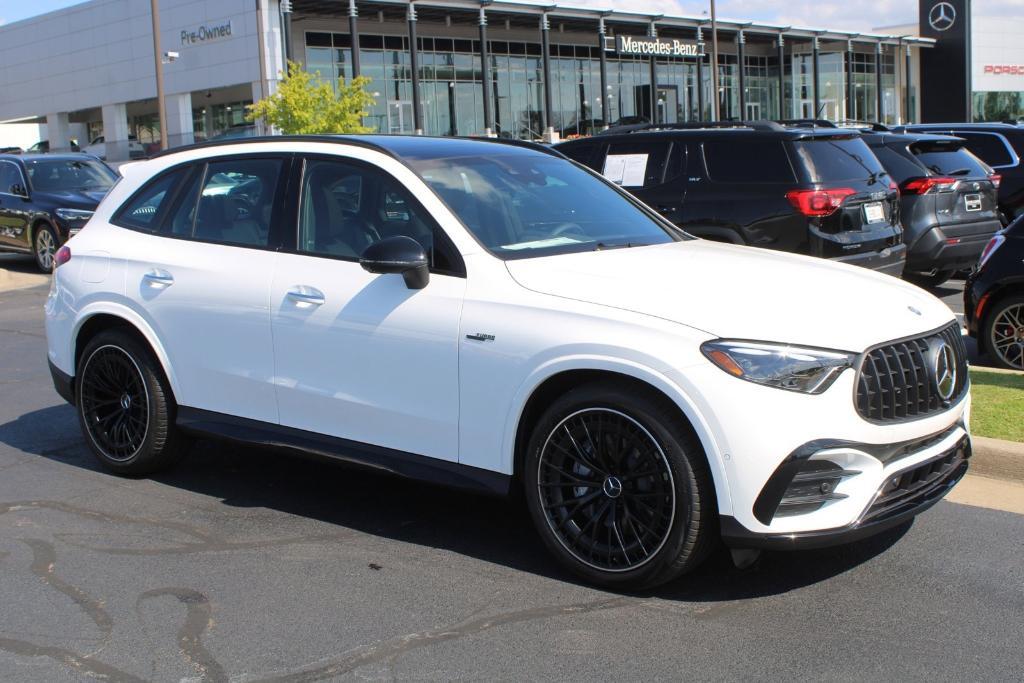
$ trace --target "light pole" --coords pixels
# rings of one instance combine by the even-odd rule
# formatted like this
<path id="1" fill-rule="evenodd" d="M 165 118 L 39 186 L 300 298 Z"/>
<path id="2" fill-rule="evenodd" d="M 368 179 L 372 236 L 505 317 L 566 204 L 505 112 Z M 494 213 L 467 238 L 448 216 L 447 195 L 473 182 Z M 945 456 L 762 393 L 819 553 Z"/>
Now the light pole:
<path id="1" fill-rule="evenodd" d="M 158 0 L 151 0 L 152 27 L 157 96 L 160 131 L 160 142 L 162 151 L 168 149 L 168 142 L 165 99 L 162 66 L 162 56 Z"/>
<path id="2" fill-rule="evenodd" d="M 719 80 L 718 67 L 718 49 L 717 28 L 715 0 L 710 0 L 710 10 L 712 41 L 711 76 L 712 74 L 712 112 L 714 121 L 720 121 L 720 97 L 718 85 Z"/>

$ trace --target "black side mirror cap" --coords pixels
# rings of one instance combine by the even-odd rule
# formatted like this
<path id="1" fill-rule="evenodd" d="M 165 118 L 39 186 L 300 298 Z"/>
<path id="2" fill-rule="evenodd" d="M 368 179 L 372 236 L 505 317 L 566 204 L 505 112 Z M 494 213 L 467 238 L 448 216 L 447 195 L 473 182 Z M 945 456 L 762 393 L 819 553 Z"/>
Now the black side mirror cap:
<path id="1" fill-rule="evenodd" d="M 423 289 L 429 281 L 429 263 L 426 252 L 420 243 L 408 236 L 394 236 L 377 241 L 366 248 L 358 260 L 365 271 L 377 274 L 402 274 L 408 289 Z"/>

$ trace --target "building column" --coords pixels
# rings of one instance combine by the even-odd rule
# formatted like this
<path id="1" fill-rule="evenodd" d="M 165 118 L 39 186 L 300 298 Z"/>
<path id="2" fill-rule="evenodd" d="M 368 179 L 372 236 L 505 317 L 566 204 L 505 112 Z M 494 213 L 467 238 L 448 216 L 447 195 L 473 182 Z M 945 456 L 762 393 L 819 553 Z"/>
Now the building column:
<path id="1" fill-rule="evenodd" d="M 875 60 L 876 82 L 876 112 L 875 121 L 881 124 L 883 117 L 882 73 L 882 42 L 876 43 Z"/>
<path id="2" fill-rule="evenodd" d="M 282 24 L 282 39 L 286 63 L 286 72 L 290 62 L 294 60 L 291 30 L 292 26 L 292 9 L 291 0 L 280 0 L 280 8 Z"/>
<path id="3" fill-rule="evenodd" d="M 697 106 L 698 112 L 696 121 L 705 121 L 705 104 L 703 82 L 703 68 L 705 56 L 705 46 L 703 36 L 702 28 L 697 25 L 696 32 L 696 40 L 698 47 L 698 54 L 696 64 L 696 75 Z"/>
<path id="4" fill-rule="evenodd" d="M 124 161 L 129 159 L 129 146 L 128 142 L 129 130 L 127 115 L 126 104 L 121 104 L 104 105 L 101 110 L 106 150 L 106 161 Z"/>
<path id="5" fill-rule="evenodd" d="M 657 79 L 656 56 L 652 55 L 649 60 L 650 82 L 649 104 L 651 113 L 651 124 L 659 124 L 657 86 Z M 653 39 L 657 39 L 657 31 L 655 22 L 651 21 L 649 25 L 649 37 Z"/>
<path id="6" fill-rule="evenodd" d="M 778 84 L 779 120 L 788 118 L 786 114 L 785 77 L 785 37 L 783 33 L 780 33 L 777 40 L 778 60 Z"/>
<path id="7" fill-rule="evenodd" d="M 358 12 L 356 4 L 356 0 L 349 0 L 348 16 L 351 45 L 351 57 L 353 78 L 359 77 L 361 73 L 360 60 L 360 53 L 358 23 Z"/>
<path id="8" fill-rule="evenodd" d="M 739 105 L 739 113 L 738 120 L 742 121 L 746 120 L 746 111 L 745 107 L 746 103 L 745 72 L 745 35 L 743 30 L 739 30 L 737 34 L 738 83 L 739 95 L 738 99 Z"/>
<path id="9" fill-rule="evenodd" d="M 817 119 L 820 111 L 820 95 L 819 52 L 820 48 L 819 39 L 816 35 L 812 40 L 812 78 L 813 106 L 812 119 Z"/>
<path id="10" fill-rule="evenodd" d="M 854 54 L 852 40 L 847 40 L 846 61 L 846 97 L 845 116 L 846 120 L 851 121 L 856 119 L 854 106 L 855 88 L 853 77 L 853 58 Z"/>
<path id="11" fill-rule="evenodd" d="M 423 120 L 418 63 L 418 42 L 416 28 L 417 17 L 414 3 L 410 1 L 407 14 L 408 24 L 408 33 L 410 48 L 410 62 L 412 86 L 414 129 L 415 135 L 423 135 Z"/>
<path id="12" fill-rule="evenodd" d="M 608 130 L 610 123 L 610 96 L 610 88 L 607 77 L 606 34 L 605 20 L 603 16 L 599 18 L 598 35 L 600 83 L 600 93 L 601 113 L 602 123 L 601 130 Z"/>
<path id="13" fill-rule="evenodd" d="M 61 112 L 46 115 L 47 127 L 47 138 L 50 152 L 68 152 L 72 151 L 71 140 L 71 135 L 69 123 L 69 115 L 65 112 Z M 85 144 L 89 144 L 87 140 Z"/>
<path id="14" fill-rule="evenodd" d="M 553 128 L 552 113 L 552 100 L 549 33 L 550 29 L 550 23 L 546 12 L 541 15 L 540 23 L 542 47 L 542 63 L 544 98 L 544 105 L 542 115 L 543 139 L 547 142 L 554 142 L 558 140 Z"/>
<path id="15" fill-rule="evenodd" d="M 913 107 L 913 101 L 911 88 L 912 84 L 912 58 L 911 45 L 907 44 L 905 48 L 905 97 L 904 122 L 909 124 L 914 121 L 915 115 Z"/>
<path id="16" fill-rule="evenodd" d="M 192 97 L 190 92 L 169 95 L 165 96 L 168 147 L 171 148 L 195 143 L 194 137 L 192 105 Z"/>
<path id="17" fill-rule="evenodd" d="M 484 126 L 484 136 L 493 137 L 495 125 L 492 113 L 493 106 L 492 95 L 492 83 L 490 57 L 488 46 L 487 21 L 485 9 L 482 4 L 479 11 L 479 25 L 481 48 L 482 84 Z"/>

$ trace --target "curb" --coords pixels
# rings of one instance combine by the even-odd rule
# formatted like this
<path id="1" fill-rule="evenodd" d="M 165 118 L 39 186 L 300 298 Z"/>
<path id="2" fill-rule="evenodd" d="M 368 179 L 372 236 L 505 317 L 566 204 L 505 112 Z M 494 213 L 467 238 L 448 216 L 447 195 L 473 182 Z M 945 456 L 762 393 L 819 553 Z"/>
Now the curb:
<path id="1" fill-rule="evenodd" d="M 994 478 L 1024 482 L 1024 443 L 1014 442 L 978 436 L 972 436 L 973 453 L 970 462 L 970 473 Z"/>
<path id="2" fill-rule="evenodd" d="M 976 365 L 970 365 L 968 369 L 986 373 L 1001 374 L 1024 376 L 1024 371 L 1011 369 Z"/>
<path id="3" fill-rule="evenodd" d="M 42 274 L 21 273 L 0 268 L 0 292 L 3 292 L 27 288 L 43 285 L 49 283 L 49 276 Z"/>

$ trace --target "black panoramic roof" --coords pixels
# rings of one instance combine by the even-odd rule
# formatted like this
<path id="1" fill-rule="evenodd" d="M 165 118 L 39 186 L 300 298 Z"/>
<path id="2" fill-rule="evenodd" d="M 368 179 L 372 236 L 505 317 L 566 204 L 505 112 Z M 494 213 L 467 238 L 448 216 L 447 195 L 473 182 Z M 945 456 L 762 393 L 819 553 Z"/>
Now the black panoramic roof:
<path id="1" fill-rule="evenodd" d="M 358 146 L 376 150 L 401 160 L 414 159 L 452 158 L 467 156 L 483 156 L 495 154 L 497 145 L 503 147 L 503 153 L 526 154 L 540 153 L 560 157 L 564 156 L 550 147 L 530 142 L 499 138 L 478 138 L 405 135 L 279 135 L 217 140 L 171 149 L 157 154 L 154 158 L 197 149 L 209 149 L 229 147 L 241 148 L 258 143 L 316 142 Z"/>

